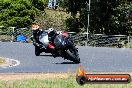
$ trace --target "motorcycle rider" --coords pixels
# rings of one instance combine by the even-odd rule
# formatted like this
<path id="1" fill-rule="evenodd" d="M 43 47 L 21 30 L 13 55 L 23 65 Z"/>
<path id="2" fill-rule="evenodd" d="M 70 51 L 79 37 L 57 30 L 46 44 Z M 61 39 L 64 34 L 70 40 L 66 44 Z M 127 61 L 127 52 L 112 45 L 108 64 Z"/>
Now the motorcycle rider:
<path id="1" fill-rule="evenodd" d="M 52 43 L 54 44 L 52 44 L 54 48 L 52 48 L 54 53 L 57 53 L 55 55 L 58 53 L 54 52 L 55 51 L 54 42 L 55 37 L 60 34 L 64 34 L 66 32 L 61 33 L 63 32 L 57 33 L 57 31 L 55 29 L 51 28 L 49 28 L 48 33 L 48 37 L 50 42 Z M 75 47 L 75 46 L 72 40 L 69 42 L 70 48 L 74 49 L 73 50 L 75 55 L 79 54 L 77 53 L 78 51 Z M 65 36 L 69 39 L 70 39 L 68 36 L 68 35 Z"/>
<path id="2" fill-rule="evenodd" d="M 50 49 L 53 56 L 54 57 L 58 56 L 56 51 L 55 48 L 54 41 L 55 37 L 60 33 L 56 33 L 58 32 L 53 28 L 48 28 L 50 29 L 43 31 L 45 30 L 40 29 L 40 28 L 39 24 L 35 23 L 32 24 L 32 29 L 33 33 L 31 39 L 33 41 L 33 45 L 36 47 L 42 48 L 44 45 L 43 43 L 39 41 L 39 37 L 43 32 L 47 32 L 48 36 L 49 43 L 48 46 Z M 71 44 L 72 47 L 70 47 L 74 49 L 72 50 L 75 50 L 76 53 L 76 50 L 73 45 L 71 41 L 69 44 Z M 47 48 L 47 47 L 46 46 L 46 48 Z"/>
<path id="3" fill-rule="evenodd" d="M 45 45 L 43 43 L 39 41 L 39 36 L 44 32 L 46 32 L 47 33 L 49 42 L 48 47 L 50 47 L 51 52 L 54 57 L 56 57 L 57 53 L 56 55 L 55 50 L 54 42 L 53 42 L 56 35 L 57 35 L 57 31 L 55 29 L 51 28 L 47 29 L 49 30 L 44 30 L 40 29 L 40 28 L 39 24 L 35 23 L 33 23 L 32 26 L 32 33 L 31 40 L 33 41 L 33 45 L 36 47 L 43 48 L 43 47 L 47 48 L 47 46 L 43 46 Z"/>
<path id="4" fill-rule="evenodd" d="M 57 34 L 57 31 L 54 29 L 53 28 L 49 28 L 48 31 L 48 38 L 50 42 L 54 43 L 54 40 Z"/>
<path id="5" fill-rule="evenodd" d="M 39 37 L 43 32 L 42 28 L 41 30 L 39 24 L 35 23 L 33 23 L 32 26 L 32 33 L 31 40 L 33 41 L 33 45 L 38 47 L 42 47 L 42 43 L 39 41 Z"/>
<path id="6" fill-rule="evenodd" d="M 57 35 L 58 35 L 57 31 L 53 28 L 49 28 L 48 31 L 48 35 L 49 45 L 48 46 L 50 47 L 53 57 L 55 57 L 59 56 L 57 52 L 54 44 L 54 40 Z"/>

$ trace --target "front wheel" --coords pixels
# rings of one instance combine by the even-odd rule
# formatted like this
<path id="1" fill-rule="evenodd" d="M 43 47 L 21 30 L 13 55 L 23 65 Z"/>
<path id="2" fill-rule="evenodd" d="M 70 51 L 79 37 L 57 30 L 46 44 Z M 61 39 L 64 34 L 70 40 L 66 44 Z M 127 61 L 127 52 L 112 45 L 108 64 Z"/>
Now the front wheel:
<path id="1" fill-rule="evenodd" d="M 79 62 L 80 64 L 80 60 L 79 55 L 75 55 L 72 51 L 68 50 L 66 51 L 68 60 L 74 61 L 73 62 L 78 64 Z"/>
<path id="2" fill-rule="evenodd" d="M 38 56 L 40 55 L 40 50 L 36 45 L 35 47 L 35 55 Z"/>

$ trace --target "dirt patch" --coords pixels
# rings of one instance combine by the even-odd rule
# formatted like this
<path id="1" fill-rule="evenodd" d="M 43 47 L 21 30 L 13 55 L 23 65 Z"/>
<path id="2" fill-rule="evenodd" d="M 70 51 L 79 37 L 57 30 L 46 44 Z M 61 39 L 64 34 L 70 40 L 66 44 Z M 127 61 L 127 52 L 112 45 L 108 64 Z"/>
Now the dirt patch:
<path id="1" fill-rule="evenodd" d="M 10 41 L 11 40 L 11 36 L 9 35 L 0 35 L 0 41 L 7 42 L 5 41 Z"/>
<path id="2" fill-rule="evenodd" d="M 68 74 L 66 73 L 17 73 L 13 74 L 15 73 L 11 73 L 5 74 L 6 73 L 1 73 L 0 76 L 0 80 L 10 81 L 11 80 L 20 80 L 33 79 L 63 79 L 68 78 Z"/>
<path id="3" fill-rule="evenodd" d="M 34 79 L 42 79 L 40 80 L 45 79 L 65 79 L 71 77 L 76 77 L 76 74 L 74 73 L 0 73 L 0 80 L 9 81 L 21 80 Z M 87 74 L 130 74 L 132 77 L 132 72 L 92 72 L 90 73 Z"/>

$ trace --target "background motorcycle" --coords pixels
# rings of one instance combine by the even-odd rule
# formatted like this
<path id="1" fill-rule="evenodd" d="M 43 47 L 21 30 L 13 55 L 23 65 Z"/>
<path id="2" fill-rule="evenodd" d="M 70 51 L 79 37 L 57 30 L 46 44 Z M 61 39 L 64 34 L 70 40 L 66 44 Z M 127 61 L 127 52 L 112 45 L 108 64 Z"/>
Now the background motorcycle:
<path id="1" fill-rule="evenodd" d="M 40 35 L 39 40 L 41 42 L 42 42 L 44 46 L 40 47 L 35 46 L 35 55 L 37 56 L 41 55 L 39 54 L 43 52 L 47 53 L 51 53 L 54 57 L 54 55 L 56 56 L 60 56 L 64 58 L 65 59 L 73 61 L 75 63 L 80 63 L 80 57 L 79 59 L 78 49 L 77 49 L 72 41 L 68 36 L 69 35 L 65 32 L 60 34 L 56 36 L 54 40 L 54 44 L 51 42 L 49 42 L 48 37 L 48 35 L 44 32 Z M 53 53 L 52 49 L 53 48 L 55 49 Z"/>

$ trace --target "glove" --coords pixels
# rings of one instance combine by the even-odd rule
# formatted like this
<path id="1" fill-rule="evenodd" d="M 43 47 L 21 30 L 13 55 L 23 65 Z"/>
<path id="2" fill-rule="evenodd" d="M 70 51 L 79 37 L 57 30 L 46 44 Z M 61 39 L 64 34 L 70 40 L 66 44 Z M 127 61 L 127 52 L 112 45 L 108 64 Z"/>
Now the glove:
<path id="1" fill-rule="evenodd" d="M 41 45 L 35 42 L 33 42 L 34 47 L 35 46 L 39 46 L 38 47 Z"/>
<path id="2" fill-rule="evenodd" d="M 41 44 L 39 44 L 38 47 L 43 48 L 43 45 Z"/>

